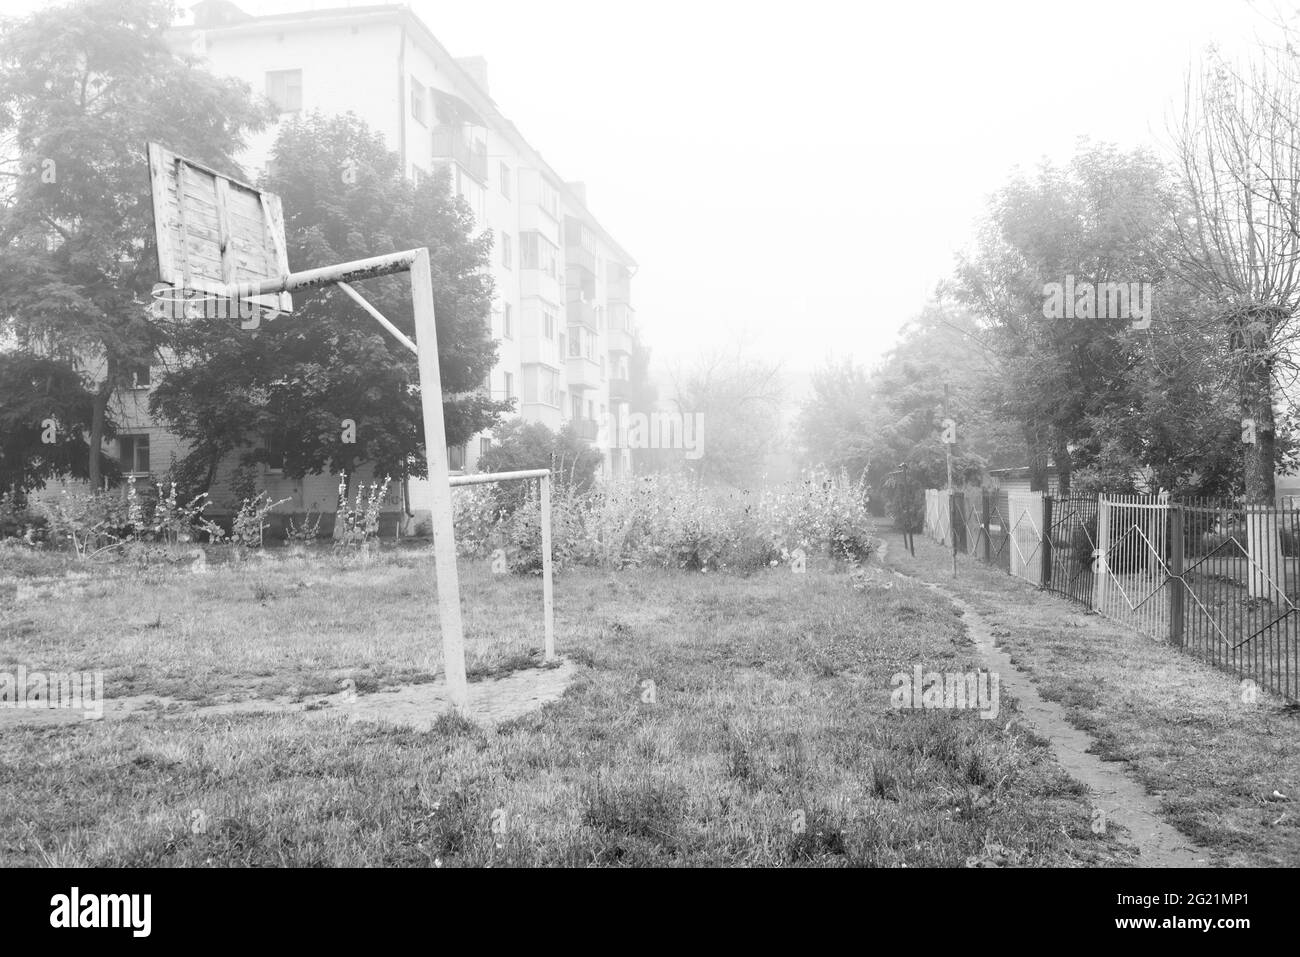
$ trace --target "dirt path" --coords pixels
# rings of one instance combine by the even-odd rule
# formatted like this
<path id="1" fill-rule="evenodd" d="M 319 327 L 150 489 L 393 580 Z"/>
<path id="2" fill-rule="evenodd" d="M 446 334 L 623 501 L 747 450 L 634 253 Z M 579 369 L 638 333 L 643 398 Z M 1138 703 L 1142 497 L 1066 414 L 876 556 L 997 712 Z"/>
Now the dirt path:
<path id="1" fill-rule="evenodd" d="M 924 585 L 942 595 L 962 612 L 967 629 L 987 670 L 999 675 L 1000 687 L 1016 697 L 1022 717 L 1038 735 L 1048 740 L 1061 766 L 1072 777 L 1090 788 L 1094 805 L 1104 812 L 1106 822 L 1120 825 L 1127 830 L 1128 842 L 1138 850 L 1142 867 L 1200 867 L 1209 865 L 1209 852 L 1196 845 L 1163 820 L 1156 800 L 1125 772 L 1122 764 L 1103 761 L 1090 751 L 1097 743 L 1090 735 L 1070 725 L 1062 705 L 1042 699 L 1029 676 L 1016 668 L 1008 654 L 997 645 L 991 624 L 970 605 L 940 585 L 890 569 L 895 576 Z M 886 541 L 880 551 L 880 562 L 888 568 Z"/>
<path id="2" fill-rule="evenodd" d="M 367 694 L 351 692 L 308 696 L 297 700 L 286 697 L 232 701 L 208 705 L 150 695 L 106 699 L 103 703 L 103 720 L 117 720 L 135 717 L 220 717 L 235 714 L 297 713 L 309 718 L 336 718 L 402 725 L 427 732 L 450 707 L 444 680 L 390 688 Z M 556 667 L 519 670 L 500 678 L 472 682 L 468 685 L 469 701 L 465 716 L 473 722 L 491 727 L 542 707 L 563 695 L 577 670 L 573 663 L 562 659 Z M 47 725 L 79 723 L 87 719 L 81 711 L 33 709 L 0 709 L 0 729 L 20 725 Z"/>

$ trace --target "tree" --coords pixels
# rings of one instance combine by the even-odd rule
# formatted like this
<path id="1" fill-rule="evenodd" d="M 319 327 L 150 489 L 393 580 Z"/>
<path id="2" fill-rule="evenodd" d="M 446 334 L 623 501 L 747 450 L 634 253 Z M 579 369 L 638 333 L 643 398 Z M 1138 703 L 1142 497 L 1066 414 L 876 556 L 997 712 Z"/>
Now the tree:
<path id="1" fill-rule="evenodd" d="M 898 342 L 871 372 L 846 359 L 831 362 L 813 375 L 813 394 L 800 413 L 799 431 L 806 461 L 846 470 L 855 478 L 865 470 L 874 490 L 890 489 L 887 477 L 905 463 L 912 470 L 909 480 L 925 487 L 945 487 L 947 480 L 945 449 L 940 440 L 943 418 L 950 417 L 959 425 L 954 481 L 978 483 L 985 464 L 1010 465 L 1023 456 L 1023 443 L 996 412 L 992 360 L 979 339 L 980 329 L 972 314 L 952 301 L 937 299 L 901 330 Z"/>
<path id="2" fill-rule="evenodd" d="M 82 380 L 66 363 L 24 352 L 0 352 L 0 490 L 9 491 L 20 503 L 29 491 L 40 488 L 51 478 L 62 477 L 88 478 L 90 473 L 90 448 L 87 439 L 93 420 L 94 397 Z M 113 460 L 105 456 L 99 466 L 105 473 L 114 474 L 116 470 Z M 111 435 L 114 429 L 113 421 L 105 420 L 105 431 Z"/>
<path id="3" fill-rule="evenodd" d="M 1211 55 L 1197 76 L 1188 76 L 1185 110 L 1176 131 L 1176 148 L 1189 215 L 1181 225 L 1180 275 L 1213 303 L 1210 315 L 1225 343 L 1227 361 L 1233 371 L 1240 417 L 1251 422 L 1254 441 L 1241 444 L 1246 501 L 1256 504 L 1272 504 L 1275 494 L 1275 469 L 1282 458 L 1287 437 L 1278 435 L 1274 409 L 1281 371 L 1291 364 L 1290 349 L 1298 333 L 1294 315 L 1300 302 L 1300 86 L 1284 65 L 1259 60 L 1241 74 Z"/>
<path id="4" fill-rule="evenodd" d="M 639 330 L 633 332 L 632 352 L 629 359 L 628 382 L 628 411 L 633 414 L 648 415 L 654 411 L 658 400 L 658 391 L 650 373 L 651 349 L 642 341 Z M 633 469 L 637 473 L 654 470 L 658 463 L 659 450 L 634 448 L 629 451 Z"/>
<path id="5" fill-rule="evenodd" d="M 556 484 L 568 484 L 580 491 L 588 489 L 592 486 L 602 461 L 602 455 L 579 436 L 570 422 L 557 433 L 541 423 L 515 418 L 499 424 L 493 432 L 493 444 L 479 459 L 478 468 L 483 472 L 505 472 L 546 468 L 554 470 Z"/>
<path id="6" fill-rule="evenodd" d="M 682 416 L 699 415 L 703 424 L 701 448 L 697 459 L 685 460 L 700 481 L 728 484 L 737 487 L 750 487 L 761 478 L 764 459 L 781 440 L 780 411 L 784 395 L 779 366 L 747 356 L 741 344 L 730 350 L 717 350 L 702 354 L 687 368 L 676 368 L 671 374 L 671 401 Z"/>
<path id="7" fill-rule="evenodd" d="M 163 36 L 172 15 L 168 0 L 78 0 L 0 26 L 0 137 L 8 150 L 0 161 L 5 185 L 0 216 L 0 315 L 19 344 L 89 375 L 95 381 L 88 441 L 98 453 L 109 430 L 108 404 L 115 388 L 128 384 L 132 368 L 149 362 L 167 338 L 165 327 L 152 320 L 146 304 L 157 276 L 146 143 L 157 140 L 202 163 L 238 173 L 233 157 L 243 149 L 246 135 L 263 127 L 270 113 L 255 104 L 245 83 L 213 77 L 171 50 Z M 103 471 L 99 454 L 88 460 L 88 479 L 97 488 Z"/>
<path id="8" fill-rule="evenodd" d="M 822 464 L 837 470 L 844 469 L 854 481 L 867 471 L 877 450 L 875 424 L 872 420 L 874 389 L 866 370 L 847 357 L 839 360 L 828 360 L 825 366 L 814 371 L 811 378 L 812 395 L 800 410 L 796 430 L 805 464 Z"/>
<path id="9" fill-rule="evenodd" d="M 1113 315 L 1081 298 L 1082 310 L 1053 315 L 1047 295 L 1048 284 L 1082 288 L 1090 295 L 1114 283 L 1166 290 L 1177 203 L 1168 171 L 1154 155 L 1140 149 L 1129 153 L 1084 143 L 1064 169 L 1045 163 L 1033 177 L 1018 175 L 994 197 L 975 252 L 962 260 L 952 292 L 981 319 L 980 340 L 993 357 L 998 370 L 993 407 L 1021 427 L 1036 488 L 1042 489 L 1049 459 L 1056 462 L 1062 492 L 1068 492 L 1077 454 L 1090 437 L 1092 423 L 1137 401 L 1133 386 L 1141 380 L 1145 332 L 1135 327 L 1132 316 Z"/>
<path id="10" fill-rule="evenodd" d="M 567 424 L 557 433 L 541 423 L 515 418 L 499 424 L 493 432 L 493 445 L 479 458 L 478 467 L 482 472 L 513 472 L 546 468 L 552 470 L 554 484 L 580 492 L 591 489 L 603 455 L 578 436 L 571 423 Z M 501 483 L 496 486 L 496 497 L 499 507 L 511 512 L 524 499 L 525 491 L 518 483 Z"/>
<path id="11" fill-rule="evenodd" d="M 239 449 L 244 462 L 268 461 L 270 451 L 257 440 L 273 436 L 286 474 L 297 477 L 326 471 L 352 474 L 360 463 L 373 463 L 377 474 L 424 477 L 427 473 L 416 357 L 333 286 L 296 294 L 293 313 L 263 324 L 255 335 L 215 323 L 192 325 L 180 338 L 184 361 L 165 375 L 150 400 L 193 447 L 184 467 L 213 477 L 220 460 Z M 404 177 L 399 158 L 355 116 L 329 117 L 314 114 L 287 124 L 277 139 L 265 185 L 283 198 L 289 259 L 295 269 L 308 269 L 422 246 L 430 248 L 447 441 L 457 446 L 491 425 L 514 403 L 492 400 L 481 386 L 497 358 L 488 323 L 492 293 L 489 234 L 476 236 L 467 204 L 450 194 L 445 171 L 416 186 Z M 367 281 L 363 291 L 369 301 L 408 336 L 415 337 L 408 277 L 400 275 Z"/>

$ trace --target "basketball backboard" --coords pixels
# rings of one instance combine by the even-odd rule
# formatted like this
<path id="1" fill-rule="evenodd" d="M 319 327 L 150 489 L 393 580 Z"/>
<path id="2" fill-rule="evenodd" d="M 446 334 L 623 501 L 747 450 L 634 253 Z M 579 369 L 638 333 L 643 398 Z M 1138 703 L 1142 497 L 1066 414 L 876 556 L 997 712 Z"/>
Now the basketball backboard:
<path id="1" fill-rule="evenodd" d="M 219 313 L 234 317 L 238 303 L 229 303 L 231 285 L 278 278 L 289 275 L 283 216 L 279 197 L 184 158 L 155 143 L 148 144 L 148 152 L 160 280 L 174 289 L 172 302 L 202 300 L 205 315 Z M 240 297 L 266 311 L 288 313 L 293 307 L 289 292 Z"/>

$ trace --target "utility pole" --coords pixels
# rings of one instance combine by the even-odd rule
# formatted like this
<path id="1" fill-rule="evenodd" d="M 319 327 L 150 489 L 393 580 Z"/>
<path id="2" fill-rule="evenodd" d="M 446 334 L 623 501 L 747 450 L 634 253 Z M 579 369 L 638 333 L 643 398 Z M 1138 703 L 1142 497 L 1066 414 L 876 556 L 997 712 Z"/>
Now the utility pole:
<path id="1" fill-rule="evenodd" d="M 957 576 L 957 537 L 955 531 L 954 513 L 955 509 L 953 478 L 952 447 L 956 440 L 955 427 L 955 422 L 949 418 L 949 384 L 945 382 L 944 389 L 943 418 L 945 454 L 947 474 L 947 486 L 950 521 L 950 535 L 952 547 L 952 564 L 954 581 Z"/>

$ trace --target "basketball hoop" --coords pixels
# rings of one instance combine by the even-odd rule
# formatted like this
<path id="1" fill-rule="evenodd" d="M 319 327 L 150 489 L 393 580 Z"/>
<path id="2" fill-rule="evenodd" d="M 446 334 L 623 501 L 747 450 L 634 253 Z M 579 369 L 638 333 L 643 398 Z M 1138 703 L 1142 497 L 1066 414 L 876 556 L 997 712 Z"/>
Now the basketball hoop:
<path id="1" fill-rule="evenodd" d="M 468 698 L 458 573 L 457 569 L 430 256 L 426 247 L 293 273 L 288 268 L 283 217 L 279 197 L 235 180 L 151 143 L 148 150 L 160 282 L 153 292 L 154 308 L 169 309 L 184 301 L 183 314 L 197 314 L 202 322 L 207 311 L 235 305 L 234 316 L 257 310 L 241 321 L 241 329 L 256 329 L 263 318 L 292 311 L 291 291 L 335 284 L 417 357 L 428 473 L 433 497 L 433 523 L 438 611 L 448 695 L 454 707 L 467 708 Z M 408 338 L 348 283 L 404 272 L 409 274 L 416 340 Z M 549 478 L 542 482 L 543 497 L 549 496 Z M 548 626 L 548 655 L 553 646 Z M 550 607 L 548 575 L 546 605 Z"/>

